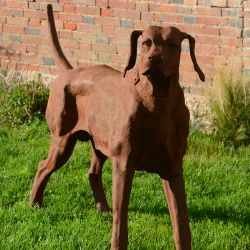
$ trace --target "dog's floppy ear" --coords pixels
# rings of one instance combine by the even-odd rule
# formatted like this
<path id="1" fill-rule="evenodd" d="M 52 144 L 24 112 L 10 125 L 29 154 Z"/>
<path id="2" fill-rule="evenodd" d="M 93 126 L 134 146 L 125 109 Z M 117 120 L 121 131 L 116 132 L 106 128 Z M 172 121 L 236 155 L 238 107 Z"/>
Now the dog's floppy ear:
<path id="1" fill-rule="evenodd" d="M 140 30 L 133 30 L 130 36 L 130 53 L 127 65 L 125 68 L 123 76 L 125 77 L 126 76 L 126 72 L 134 67 L 136 61 L 137 51 L 137 41 L 140 35 L 142 35 L 142 31 Z"/>
<path id="2" fill-rule="evenodd" d="M 182 40 L 187 39 L 189 40 L 190 54 L 194 67 L 195 70 L 198 74 L 200 79 L 204 82 L 205 80 L 205 76 L 203 72 L 199 66 L 196 59 L 195 52 L 195 39 L 190 35 L 186 33 L 183 33 L 183 37 Z"/>

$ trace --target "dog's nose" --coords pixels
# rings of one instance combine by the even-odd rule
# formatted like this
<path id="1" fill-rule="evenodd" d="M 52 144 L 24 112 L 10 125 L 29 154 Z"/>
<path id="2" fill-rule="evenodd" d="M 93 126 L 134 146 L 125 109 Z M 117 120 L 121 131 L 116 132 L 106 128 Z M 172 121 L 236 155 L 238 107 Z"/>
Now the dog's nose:
<path id="1" fill-rule="evenodd" d="M 163 60 L 161 55 L 157 54 L 153 54 L 155 55 L 150 55 L 148 58 L 148 59 L 151 63 L 155 63 L 158 64 L 162 63 Z"/>

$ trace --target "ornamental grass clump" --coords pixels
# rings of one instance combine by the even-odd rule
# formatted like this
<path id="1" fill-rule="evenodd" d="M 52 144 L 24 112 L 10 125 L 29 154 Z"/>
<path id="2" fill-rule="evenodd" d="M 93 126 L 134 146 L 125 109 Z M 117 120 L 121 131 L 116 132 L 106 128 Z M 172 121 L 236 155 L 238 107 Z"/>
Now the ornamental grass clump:
<path id="1" fill-rule="evenodd" d="M 215 132 L 215 134 L 219 139 L 224 141 L 224 142 L 237 147 L 243 144 L 250 144 L 250 99 L 249 95 L 250 87 L 250 79 L 245 78 L 241 72 L 236 70 L 233 68 L 220 68 L 217 72 L 214 82 L 210 89 L 209 94 L 209 101 L 211 110 L 212 120 Z"/>
<path id="2" fill-rule="evenodd" d="M 42 83 L 41 75 L 37 75 L 33 80 L 26 81 L 21 78 L 17 78 L 9 79 L 5 78 L 3 74 L 1 74 L 0 79 L 0 127 L 7 126 L 15 127 L 25 123 L 29 123 L 35 119 L 43 120 L 45 115 L 45 114 L 49 92 L 49 88 Z"/>

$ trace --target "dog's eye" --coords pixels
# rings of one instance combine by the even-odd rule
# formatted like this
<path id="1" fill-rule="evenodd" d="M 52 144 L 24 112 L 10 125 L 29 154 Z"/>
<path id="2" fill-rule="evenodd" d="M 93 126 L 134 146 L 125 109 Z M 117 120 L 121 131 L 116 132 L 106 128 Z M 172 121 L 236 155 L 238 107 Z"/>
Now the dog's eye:
<path id="1" fill-rule="evenodd" d="M 142 46 L 150 47 L 152 45 L 152 41 L 151 40 L 147 40 L 142 43 L 144 45 Z"/>

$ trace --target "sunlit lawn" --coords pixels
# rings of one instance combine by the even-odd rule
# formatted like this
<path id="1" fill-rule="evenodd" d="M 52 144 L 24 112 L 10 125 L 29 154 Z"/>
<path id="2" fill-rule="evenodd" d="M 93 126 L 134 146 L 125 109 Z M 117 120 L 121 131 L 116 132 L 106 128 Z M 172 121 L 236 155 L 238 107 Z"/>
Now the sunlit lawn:
<path id="1" fill-rule="evenodd" d="M 0 249 L 110 249 L 112 218 L 111 213 L 98 213 L 95 208 L 94 200 L 88 183 L 87 172 L 90 161 L 90 149 L 88 144 L 78 143 L 75 151 L 69 162 L 61 169 L 52 175 L 45 194 L 45 207 L 41 209 L 30 207 L 28 203 L 29 194 L 38 163 L 42 159 L 46 158 L 50 138 L 45 123 L 35 123 L 16 129 L 0 128 Z M 226 148 L 222 143 L 217 141 L 210 136 L 205 136 L 193 131 L 190 136 L 188 153 L 185 159 L 185 171 L 186 185 L 193 241 L 193 248 L 198 250 L 205 249 L 250 249 L 250 147 L 245 147 L 235 150 L 231 148 Z M 171 226 L 159 177 L 156 175 L 137 172 L 134 180 L 130 204 L 129 217 L 129 249 L 174 249 Z M 104 168 L 104 183 L 109 203 L 111 206 L 111 163 L 107 162 Z"/>

